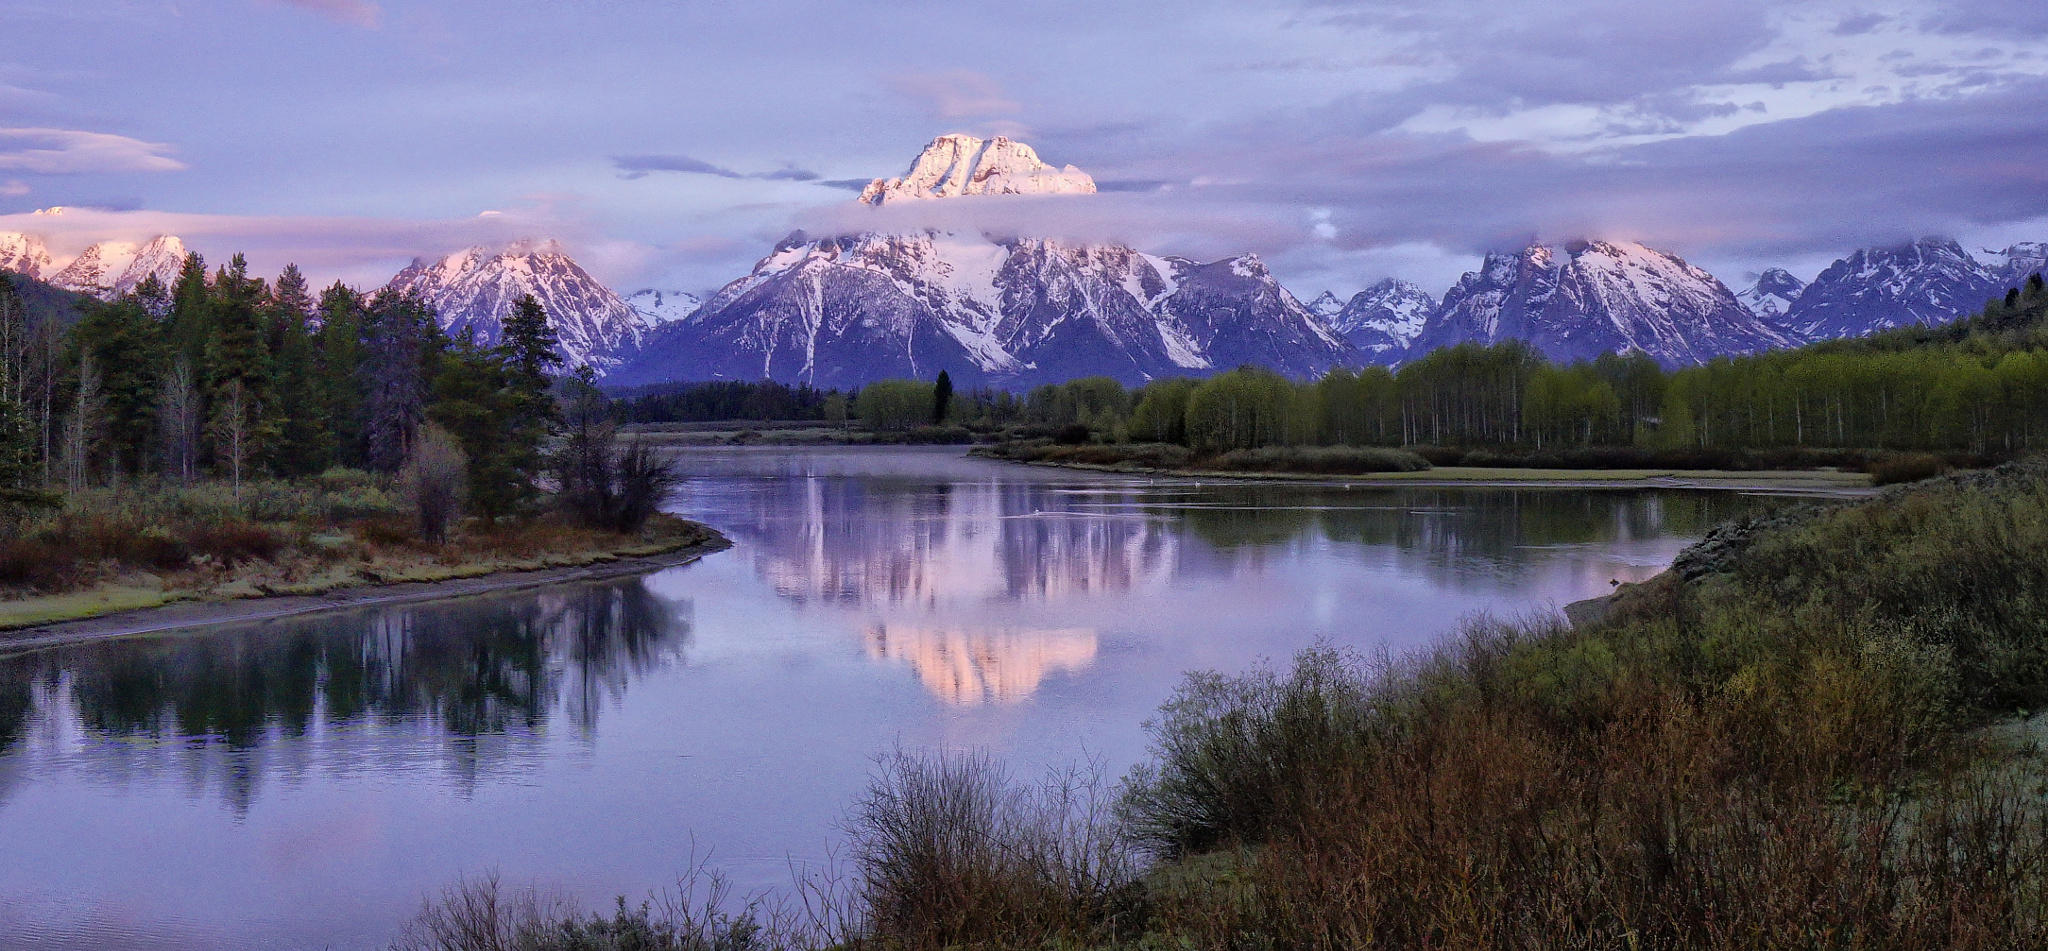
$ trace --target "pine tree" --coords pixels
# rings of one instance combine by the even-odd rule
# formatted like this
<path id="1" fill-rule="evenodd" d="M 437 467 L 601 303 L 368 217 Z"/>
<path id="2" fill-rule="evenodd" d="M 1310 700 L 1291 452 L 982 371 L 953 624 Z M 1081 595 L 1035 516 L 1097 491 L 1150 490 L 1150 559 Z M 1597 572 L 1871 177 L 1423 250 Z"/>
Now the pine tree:
<path id="1" fill-rule="evenodd" d="M 319 381 L 315 377 L 315 357 L 310 320 L 314 305 L 305 279 L 295 264 L 288 264 L 272 289 L 264 307 L 274 376 L 266 409 L 266 424 L 278 434 L 265 454 L 268 469 L 287 475 L 300 475 L 318 472 L 330 464 L 333 453 L 332 433 L 318 410 Z"/>
<path id="2" fill-rule="evenodd" d="M 35 436 L 29 420 L 27 402 L 27 354 L 30 338 L 25 309 L 9 277 L 0 271 L 0 509 L 9 509 L 13 491 L 27 487 L 33 463 Z"/>
<path id="3" fill-rule="evenodd" d="M 333 462 L 345 466 L 364 466 L 365 386 L 364 359 L 365 307 L 360 295 L 338 281 L 321 294 L 319 328 L 314 340 L 317 391 L 314 405 L 326 424 Z"/>
<path id="4" fill-rule="evenodd" d="M 442 337 L 434 323 L 432 308 L 417 293 L 381 296 L 367 312 L 363 333 L 364 358 L 359 371 L 363 389 L 365 429 L 365 460 L 371 469 L 395 473 L 404 462 L 425 412 L 429 373 L 442 348 Z"/>
<path id="5" fill-rule="evenodd" d="M 74 353 L 90 357 L 99 377 L 99 431 L 106 473 L 111 476 L 142 471 L 154 456 L 152 445 L 157 433 L 156 412 L 164 360 L 162 326 L 146 312 L 140 300 L 130 297 L 107 303 L 93 301 L 86 304 L 85 315 L 70 333 Z M 68 362 L 78 365 L 77 356 Z"/>
<path id="6" fill-rule="evenodd" d="M 213 334 L 213 303 L 204 259 L 196 253 L 189 252 L 170 291 L 167 321 L 167 336 L 174 353 L 183 356 L 196 368 L 204 367 L 207 355 L 207 345 Z"/>
<path id="7" fill-rule="evenodd" d="M 931 421 L 933 425 L 942 425 L 945 421 L 954 393 L 954 389 L 948 372 L 942 369 L 938 375 L 934 388 Z"/>

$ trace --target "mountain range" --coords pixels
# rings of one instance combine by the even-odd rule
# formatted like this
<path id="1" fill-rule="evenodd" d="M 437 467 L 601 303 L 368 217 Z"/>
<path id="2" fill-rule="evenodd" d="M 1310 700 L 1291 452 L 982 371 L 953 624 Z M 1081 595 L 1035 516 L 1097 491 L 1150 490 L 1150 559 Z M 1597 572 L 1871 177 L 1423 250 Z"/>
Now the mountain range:
<path id="1" fill-rule="evenodd" d="M 1522 340 L 1556 361 L 1640 351 L 1668 367 L 1960 317 L 2048 266 L 2048 243 L 2023 243 L 1975 255 L 1945 237 L 1854 251 L 1807 282 L 1781 268 L 1766 269 L 1740 293 L 1670 252 L 1619 239 L 1539 243 L 1489 254 L 1439 298 L 1414 283 L 1386 278 L 1343 300 L 1326 292 L 1303 304 L 1252 253 L 1205 262 L 1120 245 L 931 228 L 906 232 L 881 228 L 826 237 L 792 233 L 746 273 L 707 296 L 649 287 L 623 297 L 592 277 L 554 240 L 529 240 L 413 260 L 376 293 L 417 292 L 434 306 L 445 329 L 490 343 L 518 297 L 532 293 L 548 311 L 569 366 L 591 366 L 615 386 L 712 379 L 766 379 L 845 387 L 891 377 L 931 377 L 946 369 L 958 384 L 1017 388 L 1096 374 L 1131 383 L 1257 364 L 1302 379 L 1336 367 L 1395 366 L 1447 345 Z M 1097 191 L 1092 177 L 1073 166 L 1053 167 L 1020 141 L 953 134 L 934 138 L 899 177 L 873 179 L 859 194 L 860 207 L 1022 195 L 1074 200 Z M 92 245 L 59 267 L 40 237 L 0 232 L 0 267 L 107 300 L 131 292 L 151 274 L 172 285 L 187 251 L 176 236 Z"/>

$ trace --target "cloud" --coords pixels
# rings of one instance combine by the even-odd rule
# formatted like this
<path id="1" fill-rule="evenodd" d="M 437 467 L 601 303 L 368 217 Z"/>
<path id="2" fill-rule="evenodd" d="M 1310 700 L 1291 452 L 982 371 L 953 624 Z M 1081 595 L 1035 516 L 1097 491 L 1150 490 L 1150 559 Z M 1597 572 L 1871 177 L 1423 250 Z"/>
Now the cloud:
<path id="1" fill-rule="evenodd" d="M 9 180 L 0 184 L 0 197 L 20 197 L 28 194 L 32 191 L 27 184 L 19 180 Z"/>
<path id="2" fill-rule="evenodd" d="M 185 164 L 168 156 L 172 146 L 107 133 L 51 128 L 0 128 L 0 170 L 53 175 L 70 174 L 177 171 L 187 168 Z"/>
<path id="3" fill-rule="evenodd" d="M 932 118 L 945 121 L 1000 119 L 1012 119 L 1024 109 L 1019 102 L 1006 96 L 997 82 L 987 74 L 964 69 L 946 71 L 905 73 L 884 77 L 883 84 L 894 92 L 922 106 Z"/>
<path id="4" fill-rule="evenodd" d="M 254 273 L 275 275 L 288 263 L 297 263 L 310 278 L 322 283 L 338 279 L 359 287 L 378 287 L 415 257 L 433 258 L 472 245 L 496 245 L 524 237 L 557 237 L 598 279 L 609 282 L 632 278 L 652 260 L 652 250 L 639 244 L 604 235 L 583 221 L 565 218 L 543 208 L 508 209 L 497 214 L 426 220 L 369 217 L 228 215 L 67 207 L 61 214 L 0 214 L 0 229 L 41 235 L 57 258 L 73 255 L 94 242 L 113 240 L 140 241 L 159 234 L 178 234 L 192 249 L 215 261 L 244 252 Z"/>
<path id="5" fill-rule="evenodd" d="M 367 0 L 264 0 L 269 3 L 294 7 L 312 12 L 337 21 L 366 28 L 375 29 L 380 25 L 381 10 L 378 4 Z"/>
<path id="6" fill-rule="evenodd" d="M 631 180 L 639 179 L 656 172 L 668 172 L 705 175 L 738 180 L 813 182 L 821 178 L 817 173 L 790 165 L 775 170 L 754 172 L 740 172 L 686 155 L 674 154 L 612 156 L 612 162 L 623 178 Z"/>

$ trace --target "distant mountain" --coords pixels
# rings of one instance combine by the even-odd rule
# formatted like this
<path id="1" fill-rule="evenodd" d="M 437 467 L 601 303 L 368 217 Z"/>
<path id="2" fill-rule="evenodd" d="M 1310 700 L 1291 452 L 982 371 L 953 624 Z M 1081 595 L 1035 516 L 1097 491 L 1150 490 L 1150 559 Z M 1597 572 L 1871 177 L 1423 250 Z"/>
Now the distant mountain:
<path id="1" fill-rule="evenodd" d="M 1343 309 L 1345 302 L 1330 291 L 1326 290 L 1304 305 L 1311 315 L 1327 327 L 1332 326 L 1336 317 Z"/>
<path id="2" fill-rule="evenodd" d="M 1609 353 L 1642 352 L 1669 366 L 1699 363 L 1716 356 L 1747 353 L 1791 345 L 1791 339 L 1753 314 L 1719 279 L 1672 254 L 1629 242 L 1581 241 L 1557 250 L 1535 243 L 1513 254 L 1488 254 L 1479 271 L 1467 273 L 1448 293 L 1409 347 L 1411 358 L 1440 347 L 1470 341 L 1488 344 L 1509 340 L 1523 340 L 1553 360 L 1574 361 Z"/>
<path id="3" fill-rule="evenodd" d="M 1751 313 L 1768 322 L 1779 323 L 1806 287 L 1806 283 L 1782 268 L 1769 268 L 1761 273 L 1751 286 L 1737 294 L 1737 298 Z"/>
<path id="4" fill-rule="evenodd" d="M 2021 242 L 2000 251 L 1986 250 L 1984 265 L 1992 276 L 1995 292 L 2022 285 L 2034 274 L 2048 272 L 2048 242 Z"/>
<path id="5" fill-rule="evenodd" d="M 1825 268 L 1789 307 L 1783 323 L 1795 337 L 1807 340 L 1853 337 L 1913 324 L 1943 324 L 1978 310 L 1988 298 L 2002 292 L 1997 275 L 1949 238 L 1925 238 L 1908 244 L 1886 248 L 1863 248 Z"/>
<path id="6" fill-rule="evenodd" d="M 1331 330 L 1359 352 L 1370 363 L 1389 364 L 1402 359 L 1440 305 L 1438 300 L 1418 285 L 1390 278 L 1381 281 L 1357 293 L 1326 321 Z"/>
<path id="7" fill-rule="evenodd" d="M 152 274 L 168 289 L 174 286 L 188 253 L 181 239 L 170 235 L 158 235 L 144 242 L 108 241 L 91 245 L 48 280 L 54 286 L 108 300 L 132 293 Z"/>
<path id="8" fill-rule="evenodd" d="M 985 140 L 962 134 L 941 135 L 923 149 L 902 178 L 874 180 L 862 190 L 859 201 L 877 206 L 891 201 L 983 195 L 1093 194 L 1097 187 L 1090 176 L 1071 165 L 1056 169 L 1041 160 L 1031 146 L 1000 136 Z"/>
<path id="9" fill-rule="evenodd" d="M 636 291 L 624 299 L 640 315 L 643 331 L 688 318 L 703 303 L 702 298 L 695 294 L 682 291 L 647 288 Z"/>
<path id="10" fill-rule="evenodd" d="M 1127 247 L 929 230 L 910 234 L 864 233 L 815 238 L 799 233 L 784 240 L 748 274 L 718 290 L 691 318 L 651 331 L 644 346 L 607 379 L 621 385 L 696 379 L 766 379 L 845 387 L 891 377 L 932 378 L 943 369 L 960 385 L 1024 386 L 1100 374 L 1133 384 L 1166 376 L 1199 374 L 1252 362 L 1304 377 L 1353 361 L 1354 354 L 1248 254 L 1206 264 L 1146 254 Z M 949 134 L 932 140 L 900 178 L 873 180 L 859 199 L 869 205 L 981 195 L 1082 195 L 1094 192 L 1092 178 L 1071 166 L 1055 170 L 1021 142 Z"/>
<path id="11" fill-rule="evenodd" d="M 418 292 L 435 307 L 442 327 L 453 337 L 472 332 L 484 344 L 496 344 L 504 321 L 520 297 L 531 293 L 542 305 L 559 340 L 559 350 L 569 368 L 587 365 L 602 371 L 617 363 L 621 354 L 637 344 L 648 320 L 637 310 L 586 272 L 553 240 L 524 239 L 499 248 L 475 246 L 435 260 L 419 258 L 392 278 L 382 293 Z"/>
<path id="12" fill-rule="evenodd" d="M 40 280 L 51 267 L 51 257 L 42 239 L 38 236 L 16 232 L 0 232 L 0 269 Z"/>

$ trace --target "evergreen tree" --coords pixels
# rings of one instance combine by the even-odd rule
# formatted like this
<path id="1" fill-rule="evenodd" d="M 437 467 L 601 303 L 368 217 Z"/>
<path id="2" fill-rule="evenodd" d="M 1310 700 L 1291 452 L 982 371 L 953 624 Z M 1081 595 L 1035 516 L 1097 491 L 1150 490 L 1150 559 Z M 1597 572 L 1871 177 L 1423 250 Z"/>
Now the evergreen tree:
<path id="1" fill-rule="evenodd" d="M 173 353 L 184 356 L 196 369 L 205 366 L 209 341 L 213 334 L 213 303 L 204 259 L 196 253 L 188 253 L 170 291 L 167 334 Z"/>
<path id="2" fill-rule="evenodd" d="M 157 430 L 156 416 L 164 354 L 161 325 L 146 312 L 140 299 L 130 297 L 111 302 L 89 301 L 84 318 L 70 332 L 74 355 L 68 362 L 76 367 L 84 356 L 97 368 L 98 384 L 96 431 L 100 440 L 93 445 L 102 453 L 93 460 L 110 476 L 140 472 L 157 456 L 151 449 Z"/>
<path id="3" fill-rule="evenodd" d="M 332 463 L 359 467 L 366 464 L 364 438 L 365 414 L 365 307 L 360 295 L 338 281 L 322 293 L 319 304 L 319 327 L 314 339 L 316 392 L 311 405 L 326 425 Z"/>
<path id="4" fill-rule="evenodd" d="M 6 509 L 13 490 L 25 488 L 30 478 L 34 455 L 35 435 L 29 420 L 27 401 L 27 354 L 30 338 L 25 308 L 9 276 L 0 271 L 0 509 Z"/>
<path id="5" fill-rule="evenodd" d="M 933 425 L 941 425 L 945 422 L 954 394 L 954 388 L 948 372 L 942 369 L 938 375 L 934 386 L 931 419 Z"/>
<path id="6" fill-rule="evenodd" d="M 371 469 L 395 473 L 406 459 L 418 427 L 424 418 L 430 371 L 440 353 L 443 339 L 435 324 L 431 306 L 415 292 L 402 295 L 382 295 L 367 311 L 363 329 L 364 353 L 359 372 L 362 387 L 365 428 L 365 461 Z"/>
<path id="7" fill-rule="evenodd" d="M 264 305 L 274 377 L 267 410 L 268 424 L 278 435 L 265 454 L 268 469 L 288 476 L 319 472 L 332 462 L 333 453 L 332 432 L 318 411 L 320 383 L 315 374 L 315 357 L 310 320 L 314 304 L 304 277 L 295 264 L 287 264 Z"/>

